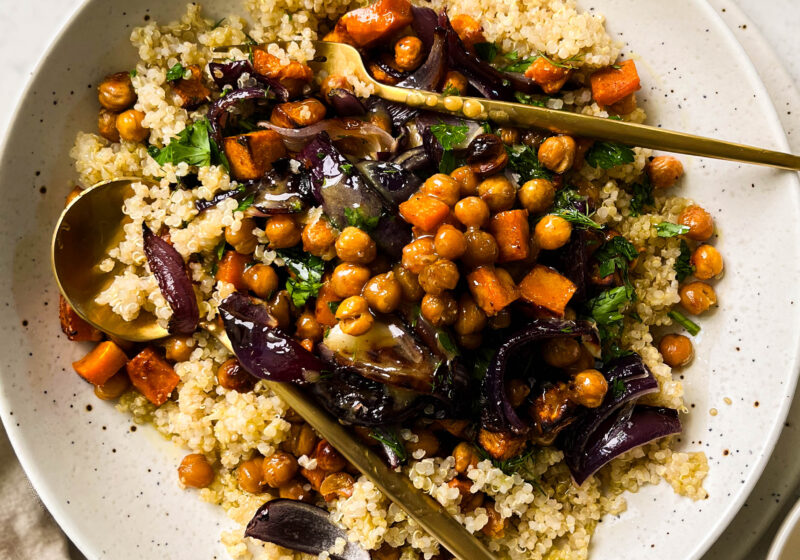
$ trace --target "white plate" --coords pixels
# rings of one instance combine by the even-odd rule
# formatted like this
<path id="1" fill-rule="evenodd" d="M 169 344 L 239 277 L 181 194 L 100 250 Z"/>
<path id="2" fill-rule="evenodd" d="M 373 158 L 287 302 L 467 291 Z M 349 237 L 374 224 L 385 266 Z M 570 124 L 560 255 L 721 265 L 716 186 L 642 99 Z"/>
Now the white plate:
<path id="1" fill-rule="evenodd" d="M 5 357 L 0 375 L 0 411 L 18 455 L 36 489 L 64 529 L 89 558 L 225 558 L 217 533 L 229 524 L 221 512 L 177 488 L 174 469 L 182 453 L 146 428 L 131 433 L 129 419 L 95 398 L 68 365 L 85 351 L 61 337 L 56 316 L 57 291 L 50 277 L 47 248 L 52 226 L 74 174 L 67 154 L 76 130 L 94 128 L 97 80 L 107 73 L 132 67 L 136 55 L 127 40 L 131 28 L 148 16 L 161 21 L 177 16 L 185 4 L 179 0 L 135 7 L 125 0 L 92 0 L 76 13 L 39 66 L 8 133 L 1 157 L 0 259 L 5 265 L 0 273 L 0 349 Z M 714 214 L 723 234 L 718 244 L 726 259 L 726 276 L 719 289 L 722 308 L 701 320 L 703 328 L 693 366 L 685 372 L 686 400 L 691 409 L 681 445 L 686 450 L 705 450 L 712 468 L 706 484 L 711 497 L 700 504 L 675 496 L 667 485 L 646 489 L 629 499 L 630 509 L 618 519 L 606 519 L 598 529 L 592 559 L 698 558 L 729 522 L 757 480 L 777 438 L 794 389 L 800 327 L 800 292 L 795 281 L 800 271 L 800 228 L 797 181 L 793 174 L 700 159 L 685 159 L 687 174 L 681 191 L 697 199 Z M 644 87 L 641 93 L 652 123 L 785 150 L 785 138 L 755 72 L 726 27 L 706 4 L 690 0 L 635 2 L 623 0 L 599 0 L 591 6 L 608 16 L 611 28 L 639 55 Z M 227 13 L 226 2 L 206 2 L 210 15 L 219 17 Z M 712 406 L 720 411 L 716 417 L 707 413 Z"/>

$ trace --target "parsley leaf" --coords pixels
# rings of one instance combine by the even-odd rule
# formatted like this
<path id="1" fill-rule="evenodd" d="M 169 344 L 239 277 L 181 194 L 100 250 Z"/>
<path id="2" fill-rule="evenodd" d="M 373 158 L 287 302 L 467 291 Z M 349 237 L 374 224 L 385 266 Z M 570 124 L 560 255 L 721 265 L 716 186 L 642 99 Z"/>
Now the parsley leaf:
<path id="1" fill-rule="evenodd" d="M 505 147 L 509 157 L 508 164 L 512 172 L 519 176 L 517 183 L 522 184 L 532 179 L 544 178 L 548 180 L 552 178 L 552 173 L 543 166 L 539 161 L 536 152 L 529 146 L 522 144 Z"/>
<path id="2" fill-rule="evenodd" d="M 181 63 L 176 63 L 167 71 L 166 78 L 169 81 L 173 81 L 178 80 L 184 78 L 187 71 L 182 65 Z"/>
<path id="3" fill-rule="evenodd" d="M 246 197 L 241 201 L 235 211 L 244 211 L 254 204 L 255 192 Z"/>
<path id="4" fill-rule="evenodd" d="M 131 70 L 130 69 L 129 74 L 131 78 L 136 77 L 138 73 L 136 69 L 135 68 Z"/>
<path id="5" fill-rule="evenodd" d="M 445 352 L 453 356 L 459 356 L 459 350 L 457 346 L 450 336 L 450 335 L 446 330 L 439 329 L 436 333 L 436 338 L 439 344 Z"/>
<path id="6" fill-rule="evenodd" d="M 633 149 L 622 144 L 612 142 L 598 141 L 593 144 L 591 148 L 587 151 L 585 158 L 587 163 L 595 168 L 609 169 L 621 165 L 628 163 L 632 163 L 635 159 L 635 155 Z"/>
<path id="7" fill-rule="evenodd" d="M 624 286 L 620 286 L 608 290 L 587 302 L 587 305 L 591 316 L 599 326 L 605 327 L 614 326 L 622 322 L 623 317 L 622 310 L 626 305 L 632 301 L 635 294 L 629 287 Z"/>
<path id="8" fill-rule="evenodd" d="M 452 84 L 451 83 L 447 83 L 442 92 L 442 95 L 447 96 L 458 96 L 460 95 L 460 91 Z"/>
<path id="9" fill-rule="evenodd" d="M 351 175 L 353 167 L 353 165 L 349 163 L 348 163 L 340 165 L 340 167 L 341 171 L 346 175 Z"/>
<path id="10" fill-rule="evenodd" d="M 444 150 L 442 156 L 439 166 L 439 171 L 443 173 L 451 173 L 456 167 L 456 163 L 455 156 L 452 151 L 456 147 L 465 141 L 469 128 L 467 125 L 450 125 L 443 123 L 438 123 L 430 127 L 431 132 Z"/>
<path id="11" fill-rule="evenodd" d="M 366 215 L 361 208 L 357 207 L 353 208 L 349 207 L 344 209 L 344 214 L 348 225 L 361 229 L 367 232 L 371 232 L 376 228 L 381 216 L 373 216 L 371 217 Z"/>
<path id="12" fill-rule="evenodd" d="M 626 388 L 626 386 L 623 380 L 617 377 L 612 383 L 610 387 L 613 398 L 617 398 L 623 394 Z"/>
<path id="13" fill-rule="evenodd" d="M 575 203 L 585 202 L 586 198 L 578 194 L 574 189 L 564 188 L 557 193 L 554 203 L 552 214 L 559 216 L 579 227 L 586 229 L 603 229 L 604 226 L 591 219 L 591 213 L 580 211 Z"/>
<path id="14" fill-rule="evenodd" d="M 656 225 L 657 233 L 658 237 L 673 237 L 684 234 L 688 232 L 690 228 L 688 226 L 675 224 L 670 222 L 662 222 Z"/>
<path id="15" fill-rule="evenodd" d="M 402 463 L 407 460 L 407 452 L 397 433 L 393 430 L 385 428 L 371 430 L 369 436 L 387 447 L 397 456 L 398 460 Z"/>
<path id="16" fill-rule="evenodd" d="M 293 273 L 295 277 L 289 277 L 286 282 L 286 288 L 296 307 L 302 307 L 309 298 L 316 297 L 322 285 L 322 277 L 324 273 L 325 263 L 321 258 L 296 251 L 279 251 L 278 255 L 283 259 L 288 269 Z"/>
<path id="17" fill-rule="evenodd" d="M 338 309 L 338 308 L 341 303 L 341 301 L 328 301 L 327 303 L 329 309 L 331 313 L 335 315 L 335 314 Z"/>
<path id="18" fill-rule="evenodd" d="M 679 282 L 683 282 L 686 278 L 694 273 L 694 268 L 690 261 L 691 257 L 691 251 L 685 240 L 681 239 L 680 246 L 680 254 L 676 260 L 674 267 L 676 274 L 676 278 Z"/>
<path id="19" fill-rule="evenodd" d="M 619 235 L 614 237 L 603 245 L 595 254 L 599 266 L 598 270 L 600 277 L 605 277 L 617 271 L 621 274 L 626 286 L 632 287 L 628 278 L 628 265 L 638 256 L 638 252 L 633 244 L 623 236 Z"/>
<path id="20" fill-rule="evenodd" d="M 498 48 L 496 44 L 492 42 L 480 42 L 473 45 L 475 51 L 480 58 L 487 62 L 492 62 L 496 57 L 498 53 Z"/>
<path id="21" fill-rule="evenodd" d="M 696 336 L 701 330 L 700 326 L 695 323 L 688 318 L 679 311 L 672 309 L 667 315 L 689 332 L 692 336 Z"/>
<path id="22" fill-rule="evenodd" d="M 209 134 L 209 124 L 206 118 L 195 122 L 188 126 L 176 137 L 172 139 L 168 145 L 160 149 L 155 146 L 148 146 L 148 153 L 162 166 L 167 163 L 177 164 L 183 162 L 195 166 L 207 166 L 218 163 L 229 169 L 228 161 Z"/>
<path id="23" fill-rule="evenodd" d="M 211 275 L 215 277 L 218 270 L 219 261 L 221 261 L 225 252 L 226 242 L 224 237 L 214 250 L 214 253 L 216 257 L 216 261 L 212 264 L 211 269 Z"/>
<path id="24" fill-rule="evenodd" d="M 630 203 L 631 215 L 633 217 L 639 216 L 643 211 L 645 206 L 652 206 L 655 202 L 653 194 L 653 189 L 646 175 L 645 175 L 641 183 L 637 183 L 632 186 L 633 196 Z"/>
<path id="25" fill-rule="evenodd" d="M 514 93 L 514 95 L 517 101 L 522 104 L 535 106 L 542 107 L 547 107 L 546 100 L 534 96 L 530 94 L 526 94 L 518 91 Z"/>
<path id="26" fill-rule="evenodd" d="M 527 69 L 534 61 L 539 56 L 530 56 L 522 59 L 517 51 L 513 51 L 508 53 L 503 54 L 502 57 L 509 63 L 499 68 L 501 70 L 507 72 L 520 73 L 524 73 Z"/>

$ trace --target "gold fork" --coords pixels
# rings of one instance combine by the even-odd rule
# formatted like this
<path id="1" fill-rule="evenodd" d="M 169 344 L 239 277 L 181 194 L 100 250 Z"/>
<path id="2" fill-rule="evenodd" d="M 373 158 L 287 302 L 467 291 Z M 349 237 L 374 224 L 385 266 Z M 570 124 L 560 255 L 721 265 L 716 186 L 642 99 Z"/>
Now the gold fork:
<path id="1" fill-rule="evenodd" d="M 791 170 L 800 170 L 800 156 L 644 125 L 548 108 L 480 98 L 446 95 L 434 92 L 415 90 L 382 84 L 368 74 L 360 54 L 354 47 L 341 43 L 314 41 L 315 58 L 307 63 L 316 72 L 324 71 L 330 74 L 353 75 L 373 88 L 373 94 L 381 98 L 436 112 L 483 121 L 487 120 L 503 125 L 538 128 L 554 132 L 623 143 L 629 145 L 691 155 L 756 164 Z M 223 54 L 232 48 L 247 49 L 253 45 L 238 45 L 214 49 L 216 53 Z M 286 47 L 286 41 L 277 43 Z"/>

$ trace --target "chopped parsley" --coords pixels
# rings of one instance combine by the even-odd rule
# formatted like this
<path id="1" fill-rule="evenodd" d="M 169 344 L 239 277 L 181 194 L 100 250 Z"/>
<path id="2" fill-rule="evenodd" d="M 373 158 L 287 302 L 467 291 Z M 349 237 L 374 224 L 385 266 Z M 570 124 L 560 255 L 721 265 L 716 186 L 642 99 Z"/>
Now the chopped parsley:
<path id="1" fill-rule="evenodd" d="M 621 165 L 628 163 L 632 163 L 635 159 L 635 155 L 633 149 L 622 144 L 612 142 L 598 141 L 593 144 L 586 154 L 585 158 L 587 163 L 595 168 L 609 169 Z"/>
<path id="2" fill-rule="evenodd" d="M 251 193 L 251 194 L 244 198 L 239 204 L 236 209 L 236 211 L 244 211 L 254 204 L 255 193 Z"/>
<path id="3" fill-rule="evenodd" d="M 369 436 L 387 447 L 397 456 L 398 460 L 402 463 L 407 460 L 407 452 L 398 435 L 395 431 L 385 428 L 381 428 L 380 430 L 376 429 L 371 430 Z"/>
<path id="4" fill-rule="evenodd" d="M 216 258 L 211 267 L 211 275 L 215 277 L 217 272 L 219 263 L 222 259 L 225 252 L 226 244 L 225 238 L 217 245 L 214 251 Z"/>
<path id="5" fill-rule="evenodd" d="M 467 125 L 451 125 L 444 123 L 439 123 L 431 126 L 430 131 L 442 147 L 444 151 L 439 166 L 439 171 L 443 173 L 451 173 L 456 167 L 455 155 L 452 152 L 456 147 L 465 141 L 469 128 Z"/>
<path id="6" fill-rule="evenodd" d="M 340 167 L 341 171 L 346 175 L 351 175 L 353 167 L 353 165 L 349 163 L 348 163 L 340 165 Z"/>
<path id="7" fill-rule="evenodd" d="M 211 29 L 213 30 L 218 28 L 225 20 L 227 18 L 223 17 L 215 22 L 212 27 Z"/>
<path id="8" fill-rule="evenodd" d="M 480 58 L 487 62 L 492 62 L 497 56 L 498 52 L 498 48 L 496 44 L 492 42 L 480 42 L 473 45 L 475 51 Z"/>
<path id="9" fill-rule="evenodd" d="M 489 366 L 494 357 L 496 350 L 488 347 L 481 347 L 473 356 L 473 360 L 472 377 L 481 382 L 485 377 Z"/>
<path id="10" fill-rule="evenodd" d="M 436 338 L 439 344 L 445 352 L 453 356 L 459 355 L 459 351 L 457 346 L 452 339 L 447 331 L 439 329 L 436 334 Z"/>
<path id="11" fill-rule="evenodd" d="M 166 78 L 169 81 L 173 81 L 177 80 L 191 76 L 191 71 L 183 67 L 181 63 L 176 63 L 167 71 Z"/>
<path id="12" fill-rule="evenodd" d="M 324 261 L 319 257 L 302 253 L 298 251 L 279 251 L 278 255 L 283 259 L 288 269 L 293 273 L 294 277 L 289 277 L 286 282 L 286 288 L 296 307 L 302 307 L 309 299 L 317 296 L 322 285 L 322 277 L 324 273 L 325 265 Z"/>
<path id="13" fill-rule="evenodd" d="M 331 313 L 335 315 L 341 303 L 341 301 L 328 301 L 327 303 L 329 309 Z"/>
<path id="14" fill-rule="evenodd" d="M 688 226 L 682 225 L 677 224 L 669 222 L 662 222 L 656 225 L 657 233 L 658 237 L 673 237 L 684 234 L 688 232 L 690 228 Z"/>
<path id="15" fill-rule="evenodd" d="M 349 207 L 344 209 L 345 218 L 348 224 L 349 225 L 363 230 L 367 232 L 373 231 L 376 227 L 380 219 L 380 215 L 371 217 L 366 215 L 360 207 Z"/>
<path id="16" fill-rule="evenodd" d="M 130 70 L 129 74 L 131 78 L 132 78 L 136 77 L 138 73 L 136 69 L 135 68 L 131 70 Z"/>
<path id="17" fill-rule="evenodd" d="M 522 104 L 535 106 L 542 107 L 547 107 L 546 99 L 542 99 L 534 96 L 530 94 L 526 94 L 521 92 L 515 92 L 514 95 L 517 101 Z"/>
<path id="18" fill-rule="evenodd" d="M 610 387 L 611 391 L 613 397 L 616 398 L 620 397 L 624 393 L 626 386 L 622 379 L 616 378 L 612 383 Z"/>
<path id="19" fill-rule="evenodd" d="M 534 60 L 537 58 L 543 58 L 552 65 L 560 68 L 573 69 L 577 68 L 576 64 L 582 62 L 583 58 L 583 54 L 578 54 L 566 59 L 560 61 L 554 60 L 548 57 L 543 53 L 540 50 L 534 58 Z"/>
<path id="20" fill-rule="evenodd" d="M 626 286 L 619 286 L 603 292 L 596 297 L 588 301 L 587 305 L 591 316 L 598 325 L 602 327 L 613 327 L 619 325 L 623 319 L 622 309 L 635 298 L 635 294 L 632 289 Z"/>
<path id="21" fill-rule="evenodd" d="M 442 92 L 442 95 L 447 96 L 456 96 L 460 95 L 460 91 L 452 84 L 451 83 L 447 83 Z"/>
<path id="22" fill-rule="evenodd" d="M 522 144 L 505 147 L 509 157 L 508 165 L 511 171 L 519 176 L 518 183 L 523 184 L 532 179 L 544 178 L 548 180 L 552 178 L 552 173 L 543 166 L 539 161 L 536 152 L 529 146 Z"/>
<path id="23" fill-rule="evenodd" d="M 595 254 L 598 264 L 598 272 L 601 277 L 605 277 L 617 271 L 619 271 L 626 286 L 632 287 L 628 277 L 628 272 L 629 264 L 638 256 L 638 252 L 634 245 L 623 236 L 619 235 L 614 237 L 603 245 Z"/>
<path id="24" fill-rule="evenodd" d="M 679 311 L 673 309 L 669 313 L 668 311 L 668 316 L 671 318 L 693 336 L 696 336 L 701 330 L 700 326 L 695 323 L 688 318 Z"/>
<path id="25" fill-rule="evenodd" d="M 195 122 L 188 126 L 176 137 L 172 139 L 168 145 L 161 149 L 152 145 L 148 147 L 148 153 L 162 166 L 167 163 L 179 164 L 183 162 L 195 166 L 208 166 L 214 164 L 221 164 L 229 171 L 229 164 L 223 152 L 219 150 L 217 144 L 209 134 L 209 124 L 207 118 Z"/>
<path id="26" fill-rule="evenodd" d="M 499 69 L 506 72 L 519 73 L 524 73 L 537 57 L 538 56 L 533 56 L 522 58 L 516 50 L 508 53 L 504 53 L 502 57 L 506 62 L 506 64 L 499 67 Z"/>
<path id="27" fill-rule="evenodd" d="M 655 202 L 653 194 L 653 188 L 646 175 L 643 178 L 642 182 L 633 184 L 631 188 L 632 190 L 632 198 L 630 204 L 630 215 L 633 217 L 639 216 L 646 206 L 652 206 Z"/>
<path id="28" fill-rule="evenodd" d="M 694 273 L 694 268 L 691 263 L 691 251 L 686 241 L 681 238 L 680 245 L 680 254 L 676 260 L 674 267 L 676 274 L 676 279 L 681 282 Z"/>
<path id="29" fill-rule="evenodd" d="M 586 198 L 578 194 L 574 189 L 564 188 L 557 193 L 554 203 L 552 214 L 556 215 L 579 227 L 586 229 L 602 229 L 604 226 L 591 219 L 591 213 L 588 212 L 588 203 L 586 212 L 580 211 L 575 203 L 585 202 Z"/>

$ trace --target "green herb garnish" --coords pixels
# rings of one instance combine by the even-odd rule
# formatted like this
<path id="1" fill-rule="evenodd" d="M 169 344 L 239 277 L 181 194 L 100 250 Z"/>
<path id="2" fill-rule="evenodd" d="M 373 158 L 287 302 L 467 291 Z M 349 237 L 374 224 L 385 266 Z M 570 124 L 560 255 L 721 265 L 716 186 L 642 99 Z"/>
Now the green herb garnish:
<path id="1" fill-rule="evenodd" d="M 330 312 L 335 315 L 341 303 L 341 301 L 329 301 L 327 302 Z"/>
<path id="2" fill-rule="evenodd" d="M 402 464 L 407 460 L 407 452 L 398 435 L 395 431 L 385 428 L 381 428 L 380 431 L 376 429 L 371 430 L 369 436 L 376 440 L 392 450 Z"/>
<path id="3" fill-rule="evenodd" d="M 593 144 L 586 154 L 585 158 L 587 163 L 595 168 L 609 169 L 621 165 L 634 162 L 635 156 L 633 149 L 622 144 L 612 142 L 598 141 Z"/>
<path id="4" fill-rule="evenodd" d="M 694 273 L 694 268 L 691 262 L 691 251 L 686 241 L 681 238 L 680 245 L 680 254 L 676 260 L 674 267 L 676 274 L 676 278 L 679 282 L 683 282 L 686 278 Z"/>
<path id="5" fill-rule="evenodd" d="M 552 173 L 543 166 L 539 161 L 536 152 L 529 146 L 521 144 L 505 147 L 509 157 L 508 165 L 511 171 L 519 175 L 518 183 L 523 184 L 532 179 L 544 178 L 548 180 L 552 178 Z"/>
<path id="6" fill-rule="evenodd" d="M 138 74 L 137 70 L 135 68 L 131 70 L 130 70 L 129 74 L 131 78 L 133 78 L 137 76 Z"/>
<path id="7" fill-rule="evenodd" d="M 246 197 L 240 202 L 235 211 L 244 211 L 254 204 L 255 192 Z"/>
<path id="8" fill-rule="evenodd" d="M 286 266 L 295 275 L 286 280 L 286 288 L 296 307 L 303 307 L 309 298 L 316 297 L 322 286 L 322 278 L 326 263 L 319 257 L 295 251 L 279 251 L 278 255 L 283 259 Z"/>
<path id="9" fill-rule="evenodd" d="M 340 165 L 341 172 L 342 171 L 345 175 L 349 175 L 352 173 L 353 165 L 349 163 L 348 163 Z"/>
<path id="10" fill-rule="evenodd" d="M 348 224 L 349 225 L 363 230 L 367 232 L 371 232 L 376 228 L 381 216 L 367 216 L 360 207 L 348 207 L 344 209 L 345 218 Z"/>
<path id="11" fill-rule="evenodd" d="M 617 378 L 612 383 L 610 387 L 613 398 L 617 398 L 623 394 L 626 388 L 625 382 L 621 379 Z"/>
<path id="12" fill-rule="evenodd" d="M 701 330 L 700 326 L 695 323 L 688 318 L 679 311 L 672 309 L 667 315 L 689 332 L 692 336 L 696 336 Z"/>
<path id="13" fill-rule="evenodd" d="M 212 30 L 216 29 L 224 22 L 226 18 L 224 17 L 215 22 L 211 28 Z"/>
<path id="14" fill-rule="evenodd" d="M 632 187 L 632 198 L 630 204 L 631 216 L 634 217 L 639 216 L 643 211 L 646 206 L 652 206 L 655 202 L 653 194 L 653 189 L 646 175 L 644 176 L 642 182 L 633 184 Z"/>
<path id="15" fill-rule="evenodd" d="M 215 247 L 214 252 L 216 259 L 213 263 L 211 267 L 211 275 L 215 277 L 217 272 L 219 263 L 222 259 L 225 251 L 226 246 L 226 242 L 224 237 L 221 242 Z"/>
<path id="16" fill-rule="evenodd" d="M 536 97 L 530 94 L 526 94 L 521 92 L 515 92 L 514 95 L 517 101 L 522 104 L 541 107 L 546 107 L 547 105 L 546 100 Z"/>
<path id="17" fill-rule="evenodd" d="M 221 152 L 213 139 L 209 134 L 209 124 L 206 118 L 193 123 L 185 128 L 178 136 L 172 139 L 168 145 L 160 149 L 152 145 L 148 147 L 148 153 L 162 166 L 167 163 L 179 164 L 183 162 L 195 166 L 208 166 L 214 164 L 220 164 L 229 170 L 229 164 L 223 152 Z"/>
<path id="18" fill-rule="evenodd" d="M 437 331 L 436 337 L 439 344 L 445 352 L 453 356 L 459 355 L 459 350 L 457 346 L 450 336 L 448 332 L 441 329 Z"/>
<path id="19" fill-rule="evenodd" d="M 599 326 L 607 327 L 619 324 L 623 319 L 622 309 L 634 299 L 635 293 L 628 286 L 620 286 L 608 290 L 587 302 L 587 306 L 591 316 Z"/>
<path id="20" fill-rule="evenodd" d="M 442 92 L 442 95 L 447 96 L 456 96 L 460 95 L 460 91 L 452 84 L 451 83 L 447 83 Z"/>
<path id="21" fill-rule="evenodd" d="M 473 45 L 475 51 L 480 58 L 487 62 L 492 62 L 497 56 L 498 52 L 498 48 L 496 44 L 492 42 L 480 42 Z"/>
<path id="22" fill-rule="evenodd" d="M 601 229 L 605 226 L 591 219 L 591 213 L 579 211 L 575 203 L 585 201 L 586 197 L 581 196 L 574 189 L 564 188 L 557 193 L 554 203 L 552 214 L 559 216 L 564 219 L 577 226 L 586 229 Z"/>
<path id="23" fill-rule="evenodd" d="M 658 237 L 673 237 L 684 234 L 688 232 L 690 228 L 688 226 L 675 224 L 670 222 L 662 222 L 656 225 L 657 233 Z"/>
<path id="24" fill-rule="evenodd" d="M 465 141 L 469 128 L 467 125 L 451 125 L 444 123 L 440 123 L 431 125 L 430 130 L 444 150 L 452 150 Z"/>
<path id="25" fill-rule="evenodd" d="M 176 63 L 167 71 L 166 78 L 169 81 L 173 81 L 181 79 L 187 76 L 187 72 L 189 75 L 191 74 L 189 70 L 183 67 L 181 63 Z"/>
<path id="26" fill-rule="evenodd" d="M 638 256 L 638 252 L 633 244 L 624 237 L 620 235 L 614 237 L 603 245 L 595 254 L 598 264 L 598 272 L 601 277 L 605 277 L 617 271 L 619 271 L 626 286 L 633 288 L 628 277 L 629 264 Z"/>

